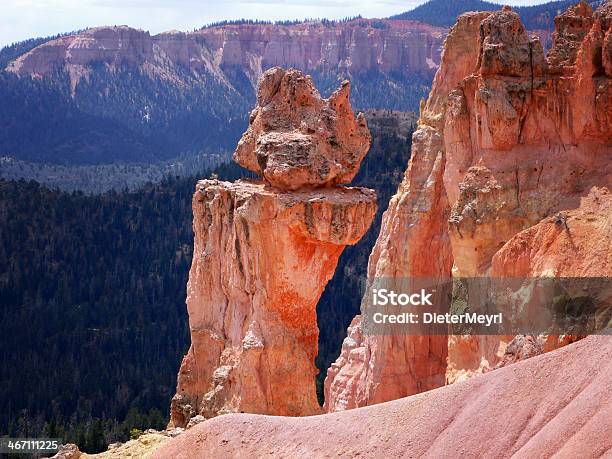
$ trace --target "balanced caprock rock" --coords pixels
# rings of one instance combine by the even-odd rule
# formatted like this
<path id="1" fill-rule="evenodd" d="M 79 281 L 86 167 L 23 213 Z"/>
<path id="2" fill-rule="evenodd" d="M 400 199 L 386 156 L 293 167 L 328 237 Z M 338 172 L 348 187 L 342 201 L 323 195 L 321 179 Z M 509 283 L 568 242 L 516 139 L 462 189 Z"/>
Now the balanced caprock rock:
<path id="1" fill-rule="evenodd" d="M 606 2 L 595 11 L 584 1 L 556 18 L 552 48 L 546 57 L 537 38 L 529 38 L 519 16 L 507 7 L 496 13 L 469 13 L 462 15 L 447 37 L 439 69 L 413 138 L 412 156 L 405 178 L 384 217 L 380 235 L 369 261 L 368 276 L 441 278 L 521 275 L 526 276 L 612 276 L 608 259 L 612 242 L 608 202 L 612 171 L 612 2 Z M 446 336 L 364 336 L 359 315 L 352 323 L 337 362 L 329 370 L 325 385 L 325 410 L 332 411 L 372 404 L 419 392 L 493 369 L 502 361 L 506 346 L 514 337 L 484 336 Z M 524 246 L 546 242 L 548 250 Z M 566 268 L 573 263 L 584 268 L 573 270 Z M 562 225 L 550 221 L 560 214 Z M 589 243 L 585 228 L 594 232 Z M 588 204 L 589 217 L 580 208 Z M 570 237 L 575 228 L 575 243 Z"/>
<path id="2" fill-rule="evenodd" d="M 299 71 L 286 71 L 276 68 L 264 73 L 260 81 L 256 109 L 250 114 L 250 124 L 239 143 L 234 155 L 235 162 L 264 177 L 267 182 L 280 188 L 294 190 L 306 187 L 318 187 L 350 182 L 357 173 L 361 162 L 368 150 L 371 138 L 363 112 L 354 118 L 349 99 L 350 84 L 345 80 L 341 87 L 326 100 L 322 99 L 310 80 Z"/>
<path id="3" fill-rule="evenodd" d="M 258 105 L 251 117 L 249 128 L 234 155 L 239 162 L 263 175 L 265 181 L 239 181 L 231 183 L 214 180 L 199 181 L 193 199 L 195 243 L 187 291 L 191 346 L 181 365 L 177 390 L 171 409 L 171 425 L 184 427 L 192 416 L 201 415 L 207 418 L 230 412 L 245 412 L 295 416 L 315 414 L 320 411 L 315 390 L 317 339 L 316 303 L 333 274 L 340 255 L 346 245 L 355 244 L 366 232 L 376 212 L 376 198 L 373 190 L 338 186 L 353 179 L 369 146 L 370 136 L 362 115 L 355 117 L 350 106 L 347 83 L 328 100 L 322 100 L 309 78 L 297 71 L 274 68 L 262 75 L 257 97 Z"/>

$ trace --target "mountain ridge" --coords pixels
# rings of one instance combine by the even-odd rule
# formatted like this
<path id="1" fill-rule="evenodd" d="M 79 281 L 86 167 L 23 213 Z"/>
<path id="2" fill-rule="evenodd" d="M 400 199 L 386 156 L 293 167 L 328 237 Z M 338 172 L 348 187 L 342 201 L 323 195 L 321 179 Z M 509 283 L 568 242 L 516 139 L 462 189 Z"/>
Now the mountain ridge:
<path id="1" fill-rule="evenodd" d="M 392 16 L 388 19 L 414 20 L 438 26 L 449 27 L 453 25 L 460 14 L 469 11 L 495 11 L 501 9 L 503 1 L 497 3 L 484 0 L 455 0 L 451 2 L 444 0 L 429 0 L 411 10 Z M 554 0 L 544 3 L 526 6 L 513 6 L 512 10 L 520 15 L 523 23 L 527 29 L 534 30 L 541 29 L 552 30 L 554 17 L 577 3 L 577 0 Z M 600 4 L 602 0 L 588 0 L 589 4 L 594 7 Z"/>
<path id="2" fill-rule="evenodd" d="M 392 20 L 388 28 L 377 28 L 372 21 L 357 20 L 333 27 L 322 24 L 216 26 L 189 33 L 171 32 L 156 35 L 123 26 L 96 28 L 43 43 L 10 62 L 6 71 L 0 73 L 0 97 L 10 102 L 0 107 L 0 156 L 9 156 L 22 160 L 62 164 L 104 164 L 118 162 L 154 162 L 187 155 L 231 150 L 247 124 L 247 114 L 255 102 L 254 86 L 262 71 L 271 66 L 295 67 L 307 70 L 325 97 L 344 79 L 350 78 L 353 86 L 352 102 L 358 109 L 379 108 L 415 110 L 428 89 L 446 29 Z M 53 119 L 53 129 L 43 121 Z"/>

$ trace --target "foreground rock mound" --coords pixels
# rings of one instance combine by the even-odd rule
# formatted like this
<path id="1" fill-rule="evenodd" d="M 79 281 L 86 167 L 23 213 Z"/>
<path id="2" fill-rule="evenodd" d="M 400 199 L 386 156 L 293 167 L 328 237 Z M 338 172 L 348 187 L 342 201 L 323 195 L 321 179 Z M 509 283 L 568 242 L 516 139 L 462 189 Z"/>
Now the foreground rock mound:
<path id="1" fill-rule="evenodd" d="M 380 235 L 369 261 L 368 276 L 432 278 L 505 276 L 510 273 L 527 276 L 612 276 L 612 269 L 608 261 L 612 239 L 607 202 L 612 175 L 612 70 L 612 3 L 608 2 L 595 11 L 583 1 L 557 18 L 553 46 L 546 58 L 538 38 L 529 38 L 519 16 L 507 7 L 496 13 L 469 13 L 462 15 L 447 36 L 439 69 L 413 137 L 412 155 L 405 178 L 384 217 Z M 504 357 L 505 348 L 514 336 L 364 336 L 359 316 L 353 322 L 339 358 L 329 370 L 325 386 L 326 411 L 334 411 L 384 401 L 411 394 L 495 368 Z M 577 209 L 589 193 L 601 200 L 602 205 L 589 204 L 590 217 Z M 558 223 L 550 223 L 557 214 L 569 224 L 569 235 L 563 236 Z M 514 237 L 523 233 L 520 251 Z M 571 227 L 578 233 L 572 247 Z"/>
<path id="2" fill-rule="evenodd" d="M 315 414 L 320 411 L 315 392 L 315 384 L 318 335 L 316 305 L 327 283 L 333 275 L 339 257 L 345 246 L 354 244 L 367 232 L 376 212 L 376 195 L 371 189 L 336 187 L 295 189 L 306 184 L 282 186 L 290 191 L 255 181 L 224 182 L 216 180 L 198 181 L 193 200 L 194 226 L 194 252 L 187 290 L 187 301 L 191 334 L 191 346 L 181 365 L 177 390 L 171 409 L 171 425 L 185 427 L 197 414 L 207 418 L 230 412 L 246 412 L 296 416 Z M 309 80 L 299 72 L 274 69 L 262 79 L 259 93 L 264 119 L 292 118 L 298 127 L 300 117 L 307 123 L 317 119 L 317 107 L 309 106 L 304 112 L 300 92 L 285 92 L 284 97 L 291 98 L 283 108 L 263 102 L 278 92 L 268 91 L 271 84 L 277 84 L 288 74 L 301 85 Z M 273 137 L 282 155 L 268 161 L 280 169 L 291 170 L 303 151 L 294 142 L 294 134 L 265 123 L 268 136 Z M 349 142 L 336 152 L 336 160 L 343 161 L 340 153 L 345 153 L 356 169 L 362 156 L 362 144 Z M 349 125 L 355 120 L 349 108 L 334 113 L 334 121 L 338 126 Z M 313 151 L 331 152 L 335 147 L 329 138 L 318 138 Z M 252 124 L 246 136 L 255 129 Z M 284 181 L 292 177 L 284 174 Z"/>
<path id="3" fill-rule="evenodd" d="M 322 99 L 309 77 L 296 70 L 286 70 L 276 67 L 264 73 L 260 82 L 257 95 L 257 106 L 251 114 L 249 127 L 240 141 L 233 157 L 237 163 L 263 176 L 265 180 L 276 187 L 293 190 L 305 187 L 316 187 L 350 183 L 358 171 L 360 163 L 369 149 L 371 137 L 363 114 L 354 117 L 349 100 L 349 81 L 344 81 L 341 87 L 327 100 Z"/>
<path id="4" fill-rule="evenodd" d="M 435 458 L 452 456 L 475 457 L 602 457 L 612 449 L 612 398 L 608 392 L 612 382 L 612 336 L 593 336 L 566 347 L 457 384 L 388 403 L 342 412 L 304 418 L 290 418 L 237 414 L 219 417 L 200 424 L 160 447 L 154 454 L 155 458 L 237 457 L 260 457 L 270 455 L 276 457 L 428 457 Z"/>

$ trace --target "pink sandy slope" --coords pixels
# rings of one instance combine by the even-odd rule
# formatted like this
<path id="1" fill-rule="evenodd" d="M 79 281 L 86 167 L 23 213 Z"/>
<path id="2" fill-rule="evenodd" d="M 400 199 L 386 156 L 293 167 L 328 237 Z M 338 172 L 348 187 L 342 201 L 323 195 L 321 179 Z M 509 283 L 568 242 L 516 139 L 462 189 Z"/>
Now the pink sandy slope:
<path id="1" fill-rule="evenodd" d="M 377 405 L 341 412 L 301 418 L 280 417 L 248 414 L 228 414 L 203 422 L 161 446 L 152 457 L 158 458 L 222 458 L 285 457 L 289 458 L 350 457 L 429 457 L 433 458 L 456 457 L 556 457 L 563 458 L 612 457 L 612 336 L 592 336 L 571 345 L 465 381 L 417 395 Z"/>

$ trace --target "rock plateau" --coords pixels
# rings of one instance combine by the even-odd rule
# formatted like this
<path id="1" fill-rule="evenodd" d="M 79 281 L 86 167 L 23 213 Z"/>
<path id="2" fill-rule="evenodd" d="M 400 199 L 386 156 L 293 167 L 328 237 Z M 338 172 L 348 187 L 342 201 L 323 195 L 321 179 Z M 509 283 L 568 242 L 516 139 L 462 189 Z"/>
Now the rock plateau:
<path id="1" fill-rule="evenodd" d="M 7 69 L 20 75 L 47 76 L 61 69 L 67 70 L 74 87 L 82 77 L 87 78 L 97 62 L 112 67 L 127 63 L 161 78 L 175 78 L 175 70 L 183 69 L 193 76 L 211 75 L 227 82 L 228 72 L 231 68 L 242 68 L 254 87 L 263 72 L 273 66 L 295 67 L 305 71 L 322 71 L 359 73 L 375 70 L 383 72 L 398 72 L 406 76 L 415 74 L 430 75 L 437 69 L 441 44 L 447 29 L 411 21 L 391 20 L 378 20 L 384 27 L 377 27 L 377 20 L 360 19 L 341 23 L 308 22 L 290 25 L 260 24 L 231 24 L 206 27 L 192 32 L 171 31 L 152 36 L 148 32 L 124 26 L 97 27 L 49 41 L 22 55 L 8 65 Z"/>

